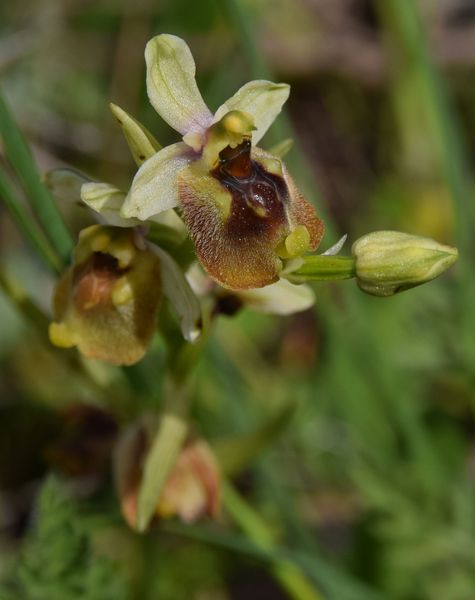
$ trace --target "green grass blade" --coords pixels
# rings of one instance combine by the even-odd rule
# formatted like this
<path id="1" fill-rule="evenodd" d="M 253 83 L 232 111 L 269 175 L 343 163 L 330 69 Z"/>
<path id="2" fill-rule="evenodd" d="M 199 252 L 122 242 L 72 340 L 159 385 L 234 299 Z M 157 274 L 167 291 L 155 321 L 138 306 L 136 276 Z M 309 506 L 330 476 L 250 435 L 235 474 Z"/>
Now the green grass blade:
<path id="1" fill-rule="evenodd" d="M 270 564 L 285 560 L 299 566 L 313 580 L 320 581 L 328 600 L 386 600 L 385 596 L 352 577 L 351 575 L 332 565 L 323 559 L 302 551 L 280 546 L 265 550 L 254 542 L 242 535 L 198 524 L 185 524 L 175 521 L 163 521 L 160 526 L 160 530 L 182 537 L 192 539 L 261 561 L 266 564 Z"/>
<path id="2" fill-rule="evenodd" d="M 42 182 L 30 150 L 22 134 L 18 128 L 0 91 L 0 133 L 3 139 L 5 152 L 26 192 L 30 204 L 46 235 L 64 263 L 68 261 L 73 245 L 72 239 L 56 206 L 49 192 Z"/>
<path id="3" fill-rule="evenodd" d="M 222 498 L 225 508 L 239 526 L 256 545 L 263 550 L 272 551 L 275 545 L 272 532 L 249 504 L 234 491 L 230 485 L 224 484 L 222 488 Z M 276 579 L 294 600 L 323 600 L 324 596 L 320 593 L 298 566 L 287 559 L 278 559 L 272 564 L 271 569 Z"/>
<path id="4" fill-rule="evenodd" d="M 56 274 L 61 271 L 61 261 L 51 247 L 41 231 L 26 210 L 19 200 L 13 186 L 5 172 L 0 167 L 0 198 L 4 203 L 12 218 L 17 225 L 24 238 L 28 240 L 32 246 L 38 253 L 45 264 Z"/>
<path id="5" fill-rule="evenodd" d="M 434 147 L 434 152 L 440 166 L 441 174 L 451 194 L 456 216 L 456 237 L 460 252 L 458 270 L 458 293 L 456 299 L 461 331 L 459 348 L 461 359 L 472 371 L 475 358 L 475 339 L 472 333 L 475 325 L 475 320 L 472 308 L 475 286 L 472 274 L 473 252 L 475 248 L 472 231 L 475 218 L 475 210 L 473 200 L 473 178 L 468 159 L 470 154 L 446 86 L 430 56 L 427 38 L 417 3 L 388 0 L 377 4 L 379 15 L 387 36 L 389 48 L 392 52 L 396 83 L 404 81 L 409 72 L 413 78 L 416 97 L 421 97 L 420 110 L 424 112 L 430 127 L 430 133 Z"/>

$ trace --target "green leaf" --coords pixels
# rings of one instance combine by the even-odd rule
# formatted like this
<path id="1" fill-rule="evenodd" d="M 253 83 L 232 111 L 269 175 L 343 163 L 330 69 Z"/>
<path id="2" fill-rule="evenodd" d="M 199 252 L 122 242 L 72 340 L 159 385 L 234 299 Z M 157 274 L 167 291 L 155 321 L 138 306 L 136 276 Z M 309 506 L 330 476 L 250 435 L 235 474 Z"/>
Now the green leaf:
<path id="1" fill-rule="evenodd" d="M 17 225 L 24 238 L 28 240 L 47 266 L 55 273 L 61 272 L 61 261 L 48 242 L 44 235 L 18 198 L 12 185 L 6 173 L 0 168 L 0 196 L 14 221 Z"/>
<path id="2" fill-rule="evenodd" d="M 38 499 L 35 521 L 22 549 L 22 554 L 11 582 L 6 582 L 19 592 L 14 598 L 33 600 L 126 600 L 130 597 L 127 585 L 117 565 L 104 556 L 96 556 L 91 547 L 88 534 L 81 519 L 76 501 L 72 498 L 58 478 L 48 477 L 42 487 Z"/>
<path id="3" fill-rule="evenodd" d="M 42 182 L 30 150 L 15 122 L 0 92 L 0 133 L 3 139 L 5 152 L 24 188 L 33 210 L 48 238 L 65 264 L 68 260 L 73 246 L 72 239 L 56 206 L 48 190 Z"/>

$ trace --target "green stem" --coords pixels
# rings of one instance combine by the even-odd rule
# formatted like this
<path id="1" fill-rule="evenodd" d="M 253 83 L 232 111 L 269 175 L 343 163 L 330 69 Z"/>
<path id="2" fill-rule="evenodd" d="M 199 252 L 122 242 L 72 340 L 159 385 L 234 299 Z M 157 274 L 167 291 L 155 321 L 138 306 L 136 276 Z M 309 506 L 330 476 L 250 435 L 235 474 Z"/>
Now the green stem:
<path id="1" fill-rule="evenodd" d="M 317 255 L 310 255 L 303 258 L 304 262 L 302 266 L 292 272 L 289 278 L 303 280 L 326 281 L 331 281 L 349 279 L 356 276 L 355 261 L 354 257 Z"/>
<path id="2" fill-rule="evenodd" d="M 254 543 L 263 550 L 273 550 L 276 545 L 273 534 L 267 525 L 254 510 L 233 488 L 230 484 L 224 483 L 222 487 L 222 500 L 224 506 L 233 519 Z M 323 600 L 324 598 L 295 564 L 286 559 L 279 559 L 270 566 L 275 577 L 294 600 Z"/>
<path id="3" fill-rule="evenodd" d="M 38 227 L 19 200 L 5 172 L 0 168 L 0 197 L 4 202 L 12 218 L 25 238 L 31 243 L 43 260 L 44 263 L 57 275 L 61 269 L 61 262 Z"/>
<path id="4" fill-rule="evenodd" d="M 3 139 L 5 152 L 25 190 L 32 208 L 48 238 L 65 264 L 68 260 L 73 246 L 72 239 L 56 206 L 47 189 L 41 181 L 37 168 L 29 148 L 15 122 L 0 92 L 0 133 Z"/>

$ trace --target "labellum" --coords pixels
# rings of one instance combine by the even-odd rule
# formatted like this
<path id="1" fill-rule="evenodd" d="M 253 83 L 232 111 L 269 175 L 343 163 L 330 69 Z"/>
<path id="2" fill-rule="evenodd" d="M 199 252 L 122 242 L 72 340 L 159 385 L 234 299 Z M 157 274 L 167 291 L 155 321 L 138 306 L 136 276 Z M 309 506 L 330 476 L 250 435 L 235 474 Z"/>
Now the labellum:
<path id="1" fill-rule="evenodd" d="M 160 259 L 145 246 L 135 230 L 94 225 L 82 231 L 74 255 L 74 262 L 59 281 L 56 289 L 54 301 L 55 322 L 50 325 L 50 339 L 56 346 L 67 347 L 77 346 L 80 352 L 90 358 L 96 358 L 116 364 L 128 365 L 138 361 L 145 352 L 155 329 L 156 315 L 161 296 Z"/>
<path id="2" fill-rule="evenodd" d="M 218 164 L 207 174 L 199 162 L 184 170 L 180 177 L 179 194 L 185 220 L 187 224 L 199 258 L 209 275 L 224 287 L 235 290 L 239 290 L 262 287 L 277 281 L 283 267 L 282 258 L 289 258 L 289 254 L 280 252 L 287 237 L 298 228 L 305 233 L 305 243 L 298 248 L 304 251 L 316 248 L 323 234 L 323 224 L 316 216 L 313 207 L 303 199 L 287 173 L 281 161 L 260 149 L 251 147 L 251 138 L 246 136 L 236 147 L 228 146 L 220 151 Z"/>

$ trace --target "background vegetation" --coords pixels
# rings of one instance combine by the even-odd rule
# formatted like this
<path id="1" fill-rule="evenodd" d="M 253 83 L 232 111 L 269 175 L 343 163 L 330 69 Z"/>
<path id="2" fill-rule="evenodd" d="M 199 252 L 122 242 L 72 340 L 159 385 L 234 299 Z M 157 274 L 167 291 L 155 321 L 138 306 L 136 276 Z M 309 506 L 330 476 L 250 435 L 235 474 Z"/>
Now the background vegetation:
<path id="1" fill-rule="evenodd" d="M 257 430 L 265 445 L 233 478 L 240 495 L 226 486 L 221 522 L 186 526 L 172 520 L 159 523 L 145 537 L 129 531 L 121 519 L 110 475 L 110 456 L 118 430 L 135 416 L 162 406 L 165 350 L 159 333 L 148 356 L 136 366 L 121 370 L 78 361 L 75 353 L 55 351 L 46 340 L 44 314 L 49 314 L 55 264 L 38 229 L 33 232 L 36 248 L 25 241 L 25 219 L 4 209 L 22 195 L 46 210 L 29 164 L 0 104 L 0 128 L 9 160 L 2 160 L 0 178 L 0 364 L 0 599 L 5 600 L 133 599 L 204 600 L 286 598 L 342 600 L 475 600 L 475 397 L 474 224 L 473 178 L 475 115 L 475 7 L 470 0 L 200 0 L 3 0 L 0 5 L 0 73 L 3 92 L 43 171 L 65 163 L 126 188 L 135 169 L 107 103 L 111 99 L 142 120 L 164 145 L 176 140 L 175 133 L 158 118 L 145 98 L 143 48 L 154 33 L 171 32 L 188 40 L 198 65 L 199 85 L 210 108 L 215 108 L 247 80 L 262 77 L 291 83 L 292 91 L 287 109 L 264 140 L 264 148 L 289 136 L 296 140 L 287 160 L 291 172 L 327 221 L 326 248 L 347 232 L 351 241 L 369 231 L 388 228 L 426 235 L 459 247 L 461 259 L 454 269 L 440 280 L 392 298 L 380 299 L 362 295 L 352 281 L 316 286 L 317 308 L 285 319 L 243 311 L 235 318 L 220 317 L 197 368 L 193 415 L 197 431 L 217 447 Z M 85 212 L 76 207 L 61 207 L 72 236 L 90 222 Z"/>

